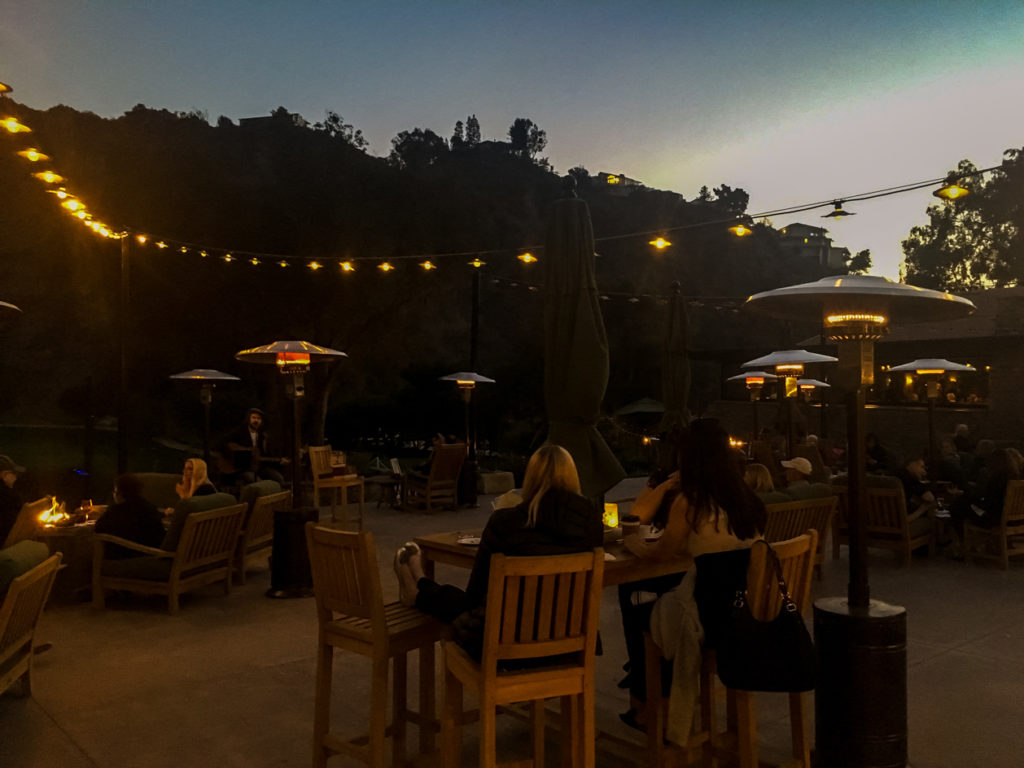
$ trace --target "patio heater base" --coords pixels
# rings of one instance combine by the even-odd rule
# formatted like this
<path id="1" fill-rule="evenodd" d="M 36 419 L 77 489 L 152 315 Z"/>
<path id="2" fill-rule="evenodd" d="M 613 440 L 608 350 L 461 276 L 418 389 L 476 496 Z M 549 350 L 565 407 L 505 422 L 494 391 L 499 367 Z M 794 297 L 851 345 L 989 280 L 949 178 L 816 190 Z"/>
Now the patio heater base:
<path id="1" fill-rule="evenodd" d="M 851 608 L 846 597 L 829 597 L 814 602 L 814 634 L 819 660 L 819 681 L 815 692 L 816 766 L 823 768 L 904 768 L 908 767 L 907 711 L 906 609 L 871 599 L 868 608 Z"/>

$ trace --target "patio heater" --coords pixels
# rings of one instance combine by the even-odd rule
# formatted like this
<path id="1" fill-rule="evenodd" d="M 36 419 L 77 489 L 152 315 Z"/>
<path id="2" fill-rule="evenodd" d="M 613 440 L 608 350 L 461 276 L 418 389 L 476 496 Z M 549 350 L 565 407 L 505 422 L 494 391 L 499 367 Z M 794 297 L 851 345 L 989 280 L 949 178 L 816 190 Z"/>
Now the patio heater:
<path id="1" fill-rule="evenodd" d="M 799 389 L 798 380 L 804 375 L 804 366 L 808 364 L 837 362 L 837 358 L 800 349 L 793 349 L 773 352 L 742 364 L 743 368 L 757 368 L 773 366 L 779 381 L 779 406 L 782 410 L 787 432 L 787 442 L 786 455 L 792 459 L 795 442 L 793 410 L 796 406 L 796 399 Z"/>
<path id="2" fill-rule="evenodd" d="M 726 381 L 744 381 L 747 389 L 750 393 L 750 399 L 752 407 L 752 434 L 751 443 L 757 440 L 759 435 L 758 411 L 757 406 L 763 386 L 768 382 L 775 382 L 778 377 L 774 374 L 763 371 L 751 371 L 730 377 Z"/>
<path id="3" fill-rule="evenodd" d="M 293 440 L 291 461 L 292 465 L 292 486 L 295 507 L 302 506 L 300 455 L 302 442 L 301 437 L 300 399 L 305 395 L 304 376 L 312 363 L 328 363 L 348 356 L 343 352 L 309 343 L 308 341 L 277 341 L 270 344 L 238 352 L 234 357 L 243 362 L 276 365 L 281 373 L 292 377 L 285 393 L 293 402 Z"/>
<path id="4" fill-rule="evenodd" d="M 938 451 L 936 445 L 934 423 L 934 416 L 935 406 L 940 394 L 940 383 L 943 376 L 949 372 L 976 372 L 975 368 L 971 366 L 955 363 L 945 359 L 919 359 L 888 369 L 897 372 L 913 372 L 924 379 L 926 387 L 928 438 L 928 464 L 929 476 L 934 480 L 937 476 L 937 469 Z"/>
<path id="5" fill-rule="evenodd" d="M 831 389 L 831 385 L 826 382 L 811 378 L 802 378 L 797 380 L 798 390 L 805 397 L 806 402 L 810 403 L 810 398 L 815 389 Z M 826 399 L 823 393 L 820 399 L 819 407 L 820 411 L 820 428 L 819 437 L 825 437 L 827 433 L 827 424 Z"/>
<path id="6" fill-rule="evenodd" d="M 815 696 L 817 765 L 832 768 L 903 768 L 907 763 L 906 658 L 906 609 L 870 599 L 867 566 L 867 543 L 862 493 L 865 483 L 864 429 L 863 421 L 864 393 L 874 378 L 874 342 L 886 335 L 889 324 L 956 319 L 970 314 L 976 308 L 969 300 L 946 293 L 904 285 L 878 276 L 841 276 L 752 295 L 745 304 L 750 310 L 782 319 L 823 323 L 826 337 L 839 346 L 839 383 L 846 394 L 849 454 L 848 503 L 850 578 L 847 597 L 821 598 L 814 605 L 814 634 L 819 657 L 819 681 Z"/>
<path id="7" fill-rule="evenodd" d="M 461 394 L 464 405 L 465 421 L 465 436 L 467 448 L 467 457 L 460 481 L 459 496 L 464 503 L 476 506 L 477 498 L 477 489 L 476 484 L 477 476 L 476 425 L 471 419 L 473 396 L 473 391 L 478 383 L 496 383 L 495 380 L 474 372 L 461 371 L 438 378 L 443 381 L 455 381 Z"/>
<path id="8" fill-rule="evenodd" d="M 203 458 L 208 466 L 210 462 L 210 412 L 212 397 L 212 391 L 218 382 L 239 381 L 238 377 L 212 369 L 195 369 L 168 376 L 173 380 L 183 380 L 196 381 L 200 382 L 199 397 L 204 410 L 203 433 Z"/>

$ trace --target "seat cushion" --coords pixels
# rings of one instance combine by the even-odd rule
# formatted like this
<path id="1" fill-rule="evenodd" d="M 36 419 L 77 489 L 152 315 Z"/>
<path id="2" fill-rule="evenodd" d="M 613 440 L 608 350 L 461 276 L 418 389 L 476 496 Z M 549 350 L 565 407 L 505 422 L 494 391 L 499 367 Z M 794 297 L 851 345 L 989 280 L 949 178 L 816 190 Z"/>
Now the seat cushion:
<path id="1" fill-rule="evenodd" d="M 257 498 L 277 493 L 281 491 L 281 485 L 277 482 L 273 480 L 260 480 L 260 481 L 248 484 L 242 488 L 239 498 L 240 503 L 250 504 Z"/>
<path id="2" fill-rule="evenodd" d="M 6 593 L 12 581 L 41 563 L 49 557 L 49 550 L 46 544 L 30 540 L 23 540 L 7 548 L 0 550 L 0 596 Z"/>
<path id="3" fill-rule="evenodd" d="M 111 577 L 139 579 L 149 581 L 168 581 L 173 560 L 169 557 L 164 558 L 146 555 L 144 556 L 112 560 L 105 560 L 102 565 L 102 575 Z"/>

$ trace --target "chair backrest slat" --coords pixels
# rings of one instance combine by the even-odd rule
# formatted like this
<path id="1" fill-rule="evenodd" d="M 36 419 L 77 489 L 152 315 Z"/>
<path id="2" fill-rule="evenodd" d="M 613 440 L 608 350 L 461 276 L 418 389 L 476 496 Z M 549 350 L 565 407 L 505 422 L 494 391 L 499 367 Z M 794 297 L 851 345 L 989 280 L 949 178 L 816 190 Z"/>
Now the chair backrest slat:
<path id="1" fill-rule="evenodd" d="M 1024 480 L 1010 480 L 1007 486 L 1003 509 L 1003 525 L 1012 535 L 1021 533 L 1024 525 Z"/>
<path id="2" fill-rule="evenodd" d="M 366 531 L 356 533 L 326 528 L 311 522 L 305 526 L 316 601 L 321 615 L 341 614 L 370 620 L 376 631 L 384 631 L 383 603 L 373 535 Z"/>
<path id="3" fill-rule="evenodd" d="M 437 445 L 434 449 L 430 467 L 429 478 L 431 482 L 442 481 L 453 481 L 457 479 L 466 457 L 466 444 L 461 443 Z"/>
<path id="4" fill-rule="evenodd" d="M 310 461 L 311 470 L 315 478 L 329 476 L 333 474 L 330 457 L 331 453 L 331 445 L 324 446 L 308 446 L 308 453 Z"/>
<path id="5" fill-rule="evenodd" d="M 484 635 L 483 665 L 494 664 L 503 659 L 530 659 L 588 650 L 595 643 L 604 563 L 602 549 L 593 552 L 545 557 L 507 557 L 499 555 L 492 556 Z"/>
<path id="6" fill-rule="evenodd" d="M 837 507 L 839 497 L 833 496 L 787 502 L 766 505 L 767 517 L 765 539 L 771 542 L 782 541 L 798 536 L 811 529 L 825 531 Z"/>
<path id="7" fill-rule="evenodd" d="M 275 512 L 290 509 L 292 501 L 292 491 L 281 491 L 281 492 L 258 497 L 254 501 L 246 526 L 247 537 L 250 543 L 258 542 L 272 537 Z"/>
<path id="8" fill-rule="evenodd" d="M 185 520 L 175 557 L 175 567 L 180 571 L 190 570 L 223 561 L 228 562 L 233 554 L 238 540 L 238 536 L 247 508 L 247 504 L 237 504 L 231 506 L 189 514 Z"/>
<path id="9" fill-rule="evenodd" d="M 801 612 L 806 612 L 810 602 L 810 591 L 815 552 L 818 536 L 817 531 L 812 530 L 807 533 L 789 540 L 771 544 L 779 560 L 790 597 Z M 782 600 L 776 576 L 776 572 L 766 548 L 762 545 L 756 545 L 752 548 L 747 578 L 747 593 L 751 612 L 758 620 L 767 621 L 777 615 L 781 607 Z"/>
<path id="10" fill-rule="evenodd" d="M 25 642 L 32 634 L 39 616 L 42 612 L 51 589 L 62 554 L 57 553 L 12 581 L 6 596 L 0 607 L 0 658 L 4 657 L 4 652 Z"/>

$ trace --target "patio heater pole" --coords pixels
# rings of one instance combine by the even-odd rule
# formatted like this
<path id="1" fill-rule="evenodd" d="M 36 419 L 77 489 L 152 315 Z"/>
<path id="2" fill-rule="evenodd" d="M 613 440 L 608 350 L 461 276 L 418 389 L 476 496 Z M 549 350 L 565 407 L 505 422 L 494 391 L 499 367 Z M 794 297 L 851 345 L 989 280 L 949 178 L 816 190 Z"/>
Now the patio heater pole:
<path id="1" fill-rule="evenodd" d="M 120 270 L 118 329 L 119 357 L 118 414 L 117 449 L 117 470 L 119 475 L 127 472 L 128 456 L 128 430 L 129 424 L 128 387 L 128 339 L 130 296 L 130 247 L 131 233 L 127 231 L 121 233 L 120 242 L 120 253 L 121 257 Z"/>

